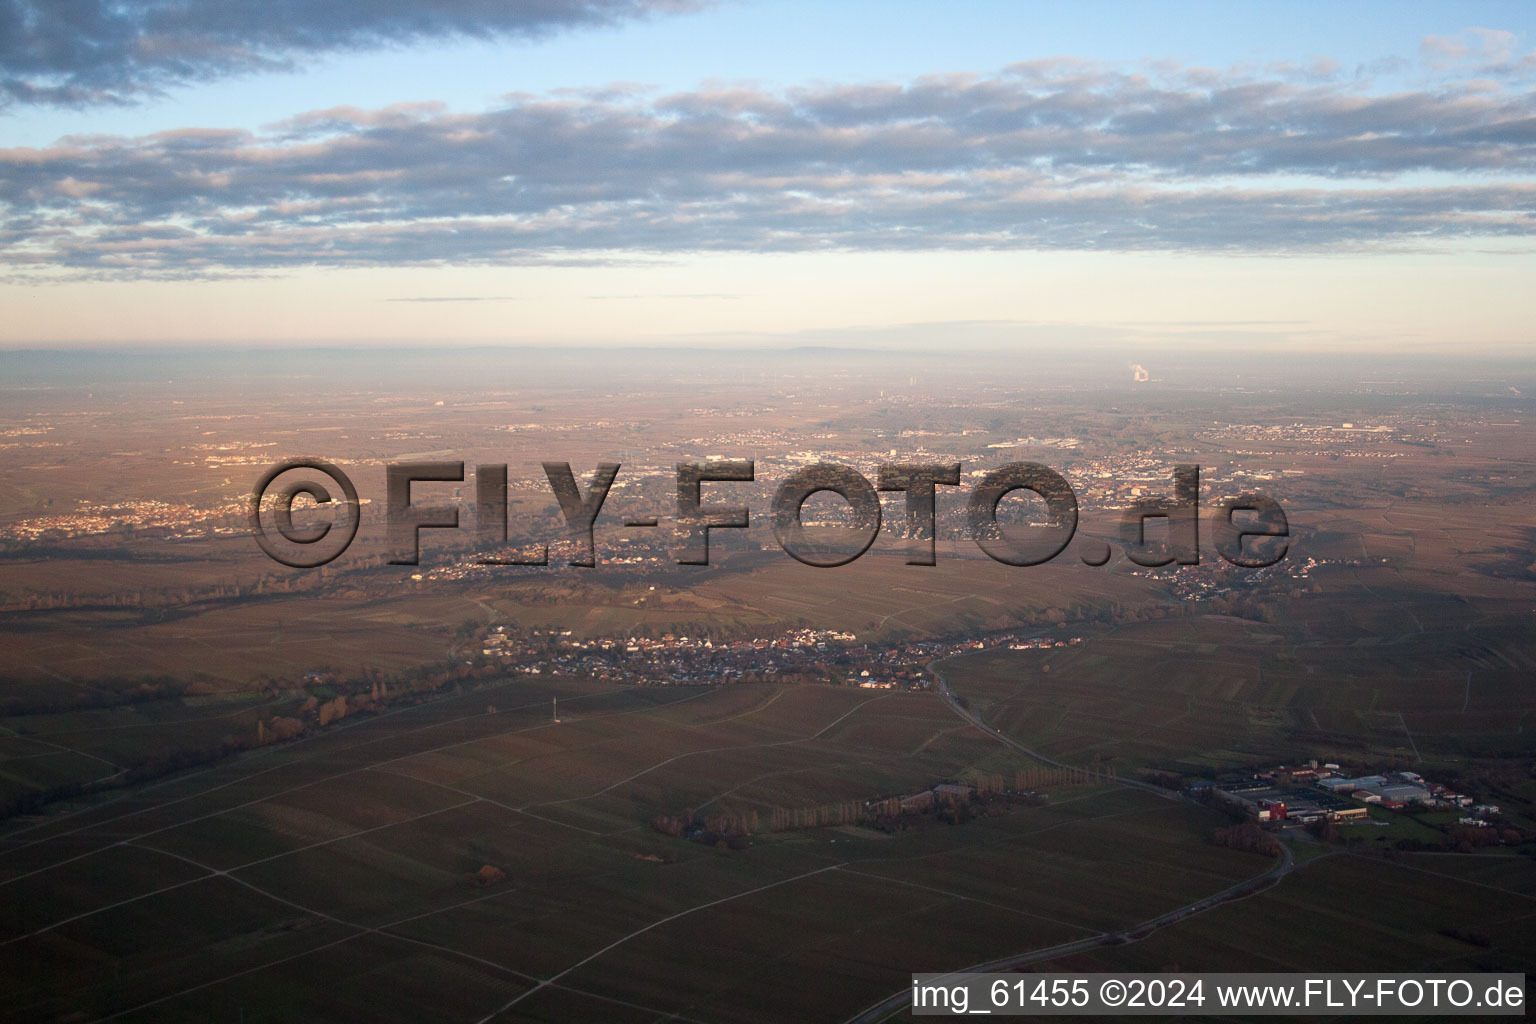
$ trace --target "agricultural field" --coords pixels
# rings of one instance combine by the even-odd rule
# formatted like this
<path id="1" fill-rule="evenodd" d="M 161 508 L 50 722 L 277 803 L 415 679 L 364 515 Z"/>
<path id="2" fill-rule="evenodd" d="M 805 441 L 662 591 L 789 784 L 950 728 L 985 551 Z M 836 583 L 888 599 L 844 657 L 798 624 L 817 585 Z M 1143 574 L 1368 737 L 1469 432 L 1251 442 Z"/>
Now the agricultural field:
<path id="1" fill-rule="evenodd" d="M 1505 601 L 1360 602 L 1326 593 L 1279 607 L 1283 621 L 1271 623 L 1208 615 L 1091 629 L 1083 646 L 1049 651 L 993 651 L 952 659 L 942 667 L 956 691 L 967 695 L 990 722 L 1041 753 L 1077 764 L 1106 761 L 1132 768 L 1159 766 L 1193 771 L 1295 760 L 1306 756 L 1375 758 L 1404 762 L 1529 755 L 1536 747 L 1536 696 L 1527 683 L 1536 667 L 1536 635 L 1528 627 L 1529 610 Z"/>
<path id="2" fill-rule="evenodd" d="M 1536 942 L 1536 897 L 1529 888 L 1536 871 L 1529 857 L 1472 855 L 1408 856 L 1394 861 L 1339 854 L 1313 861 L 1262 893 L 1168 925 L 1136 941 L 1033 965 L 1036 970 L 1166 971 L 1177 970 L 1286 972 L 1317 971 L 1402 972 L 1425 968 L 1437 971 L 1528 971 L 1530 950 Z"/>
<path id="3" fill-rule="evenodd" d="M 654 831 L 653 816 L 712 804 L 735 815 L 832 806 L 1022 767 L 1027 760 L 955 716 L 939 696 L 812 686 L 597 688 L 499 681 L 263 748 L 49 818 L 13 821 L 0 840 L 0 981 L 8 995 L 0 1019 L 247 1020 L 556 1020 L 573 1011 L 609 1019 L 843 1019 L 904 985 L 909 970 L 950 968 L 1129 927 L 1268 871 L 1273 861 L 1208 843 L 1219 817 L 1196 806 L 1101 782 L 1057 786 L 1034 803 L 962 823 L 888 832 L 834 825 L 757 832 L 745 848 L 706 845 Z M 380 1006 L 376 983 L 387 976 L 395 997 Z"/>
<path id="4" fill-rule="evenodd" d="M 94 363 L 6 391 L 0 500 L 0 1021 L 851 1021 L 905 989 L 911 971 L 1041 962 L 1064 944 L 1079 951 L 1063 963 L 1143 969 L 1496 967 L 1530 959 L 1536 791 L 1536 645 L 1527 370 L 1489 390 L 1421 367 L 1406 385 L 1322 369 L 1287 387 L 1192 364 L 1171 378 L 1104 385 L 1098 367 L 892 367 L 880 359 L 808 353 L 710 370 L 699 355 L 618 359 L 595 378 L 591 358 L 458 352 L 461 364 L 320 354 L 305 375 L 221 361 L 149 366 L 121 381 Z M 1233 818 L 1155 784 L 1308 760 L 1418 772 L 1504 809 L 1478 855 L 1445 817 L 1374 810 L 1371 823 L 1285 832 L 1283 853 L 1234 850 Z M 872 478 L 890 460 L 963 464 L 967 482 L 937 494 L 936 566 L 908 566 L 903 497 L 884 493 L 882 534 L 858 561 L 832 570 L 803 566 L 778 547 L 767 508 L 777 484 L 814 458 L 852 466 Z M 294 569 L 265 557 L 249 533 L 248 490 L 268 466 L 297 455 L 334 461 L 366 497 L 356 544 L 322 569 Z M 1050 564 L 1011 567 L 988 558 L 968 536 L 967 498 L 980 474 L 1023 459 L 1059 468 L 1080 498 L 1077 537 Z M 568 459 L 585 489 L 597 462 L 624 464 L 597 522 L 594 568 L 480 566 L 479 555 L 565 536 L 542 459 Z M 1118 520 L 1142 498 L 1169 494 L 1172 465 L 1200 464 L 1201 563 L 1152 569 L 1133 563 Z M 712 458 L 755 459 L 754 480 L 710 483 L 700 498 L 750 507 L 752 528 L 714 532 L 708 567 L 677 564 L 675 464 Z M 1252 487 L 1274 495 L 1290 522 L 1288 556 L 1270 569 L 1240 569 L 1213 553 L 1216 501 Z M 400 562 L 383 513 L 387 464 L 463 459 L 464 480 L 424 481 L 416 498 L 456 508 L 462 527 L 421 531 L 419 563 Z M 479 464 L 508 465 L 506 538 L 480 532 Z M 1002 532 L 1030 529 L 1040 510 L 1020 491 L 999 503 Z M 842 506 L 823 493 L 806 508 L 834 520 Z"/>

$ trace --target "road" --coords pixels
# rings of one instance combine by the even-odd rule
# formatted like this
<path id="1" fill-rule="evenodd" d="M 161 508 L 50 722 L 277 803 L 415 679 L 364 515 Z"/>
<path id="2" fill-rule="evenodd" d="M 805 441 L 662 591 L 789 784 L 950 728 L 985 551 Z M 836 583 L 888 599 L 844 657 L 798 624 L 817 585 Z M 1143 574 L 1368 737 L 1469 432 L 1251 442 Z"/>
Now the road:
<path id="1" fill-rule="evenodd" d="M 1294 868 L 1294 860 L 1290 850 L 1282 844 L 1282 858 L 1269 871 L 1123 931 L 1109 932 L 1057 946 L 1036 950 L 970 966 L 954 974 L 1002 972 L 1112 944 L 1123 944 L 1140 940 L 1159 928 L 1188 918 L 1223 903 L 1253 895 L 1277 882 Z M 911 1006 L 911 988 L 905 988 L 847 1020 L 844 1024 L 875 1024 Z"/>
<path id="2" fill-rule="evenodd" d="M 1032 759 L 1049 766 L 1063 769 L 1084 770 L 1097 777 L 1104 778 L 1099 772 L 1070 765 L 1042 754 L 1023 745 L 985 722 L 980 715 L 962 706 L 951 690 L 947 679 L 938 667 L 939 661 L 934 661 L 926 667 L 938 680 L 940 693 L 951 709 L 961 718 L 992 736 L 1000 742 Z M 1184 798 L 1163 788 L 1139 781 L 1117 778 L 1112 781 L 1125 787 L 1139 789 L 1166 799 L 1178 801 Z"/>
<path id="3" fill-rule="evenodd" d="M 970 966 L 957 973 L 981 973 L 1006 971 L 1103 946 L 1138 941 L 1159 928 L 1186 919 L 1223 903 L 1253 895 L 1277 882 L 1294 868 L 1294 858 L 1289 848 L 1282 843 L 1280 860 L 1266 872 L 1122 931 L 1108 932 L 1056 946 L 1026 952 Z M 1059 768 L 1073 767 L 1029 749 L 986 723 L 979 715 L 961 706 L 936 662 L 928 666 L 939 682 L 939 691 L 956 714 L 1008 746 L 1046 765 Z M 910 1006 L 912 990 L 904 988 L 847 1020 L 844 1024 L 875 1024 Z M 1116 779 L 1117 784 L 1148 791 L 1166 799 L 1181 800 L 1185 798 L 1158 787 L 1132 780 Z"/>

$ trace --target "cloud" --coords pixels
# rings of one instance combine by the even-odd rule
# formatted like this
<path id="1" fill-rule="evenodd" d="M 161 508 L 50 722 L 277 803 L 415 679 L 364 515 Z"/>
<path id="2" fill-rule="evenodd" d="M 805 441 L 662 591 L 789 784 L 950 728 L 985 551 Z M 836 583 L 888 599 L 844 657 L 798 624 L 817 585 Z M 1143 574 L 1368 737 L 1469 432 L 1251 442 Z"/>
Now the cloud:
<path id="1" fill-rule="evenodd" d="M 1518 51 L 1519 37 L 1506 30 L 1470 27 L 1454 36 L 1427 35 L 1421 40 L 1420 59 L 1437 73 L 1454 70 L 1494 77 L 1528 77 L 1536 74 L 1536 50 L 1522 55 Z"/>
<path id="2" fill-rule="evenodd" d="M 1465 30 L 1456 37 L 1429 35 L 1422 40 L 1421 51 L 1428 59 L 1436 61 L 1453 61 L 1469 57 L 1480 62 L 1498 63 L 1509 60 L 1514 54 L 1517 41 L 1515 34 L 1508 31 L 1473 27 Z"/>
<path id="3" fill-rule="evenodd" d="M 449 38 L 539 37 L 567 28 L 601 25 L 703 5 L 695 0 L 371 0 L 355 4 L 344 0 L 0 0 L 0 102 L 80 106 L 132 102 L 174 84 L 201 81 L 248 71 L 293 68 L 304 58 L 326 53 Z"/>
<path id="4" fill-rule="evenodd" d="M 0 149 L 0 248 L 11 269 L 129 277 L 247 273 L 302 266 L 586 264 L 701 251 L 749 252 L 1000 249 L 1310 253 L 1536 234 L 1536 95 L 1481 80 L 1379 95 L 1354 82 L 1297 81 L 1288 71 L 1241 73 L 1170 67 L 1136 73 L 1067 58 L 1018 64 L 992 76 L 958 75 L 775 91 L 719 84 L 662 96 L 626 88 L 540 96 L 515 95 L 490 111 L 462 115 L 430 103 L 310 112 L 257 132 L 193 127 L 141 137 L 66 136 L 51 147 Z"/>

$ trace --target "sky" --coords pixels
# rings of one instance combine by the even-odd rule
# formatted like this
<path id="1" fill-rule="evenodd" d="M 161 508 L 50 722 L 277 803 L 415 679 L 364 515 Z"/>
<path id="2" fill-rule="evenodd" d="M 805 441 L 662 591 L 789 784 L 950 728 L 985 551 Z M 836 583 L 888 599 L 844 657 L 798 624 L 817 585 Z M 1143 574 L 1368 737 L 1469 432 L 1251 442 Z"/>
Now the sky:
<path id="1" fill-rule="evenodd" d="M 1536 7 L 1526 4 L 1072 4 L 639 0 L 379 0 L 365 4 L 291 0 L 0 0 L 0 347 L 518 344 L 965 346 L 1013 350 L 1069 345 L 1361 352 L 1529 351 L 1536 243 Z"/>

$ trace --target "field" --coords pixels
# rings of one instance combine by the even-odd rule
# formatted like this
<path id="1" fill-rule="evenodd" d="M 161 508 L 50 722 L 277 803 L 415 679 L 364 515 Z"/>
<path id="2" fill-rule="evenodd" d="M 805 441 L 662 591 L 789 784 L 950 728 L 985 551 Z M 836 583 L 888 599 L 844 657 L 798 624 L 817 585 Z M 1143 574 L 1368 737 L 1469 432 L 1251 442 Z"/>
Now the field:
<path id="1" fill-rule="evenodd" d="M 906 988 L 911 971 L 1058 961 L 1096 967 L 1410 970 L 1523 964 L 1535 944 L 1536 708 L 1528 368 L 1468 383 L 1429 365 L 1387 382 L 1369 368 L 1285 370 L 1271 382 L 1192 359 L 1176 379 L 1105 385 L 1095 356 L 1076 369 L 932 363 L 914 374 L 877 358 L 806 353 L 714 369 L 645 353 L 595 373 L 591 353 L 564 359 L 460 351 L 461 364 L 316 355 L 303 374 L 247 362 L 102 364 L 7 389 L 0 490 L 0 1021 L 851 1021 Z M 1372 823 L 1289 837 L 1279 858 L 1220 846 L 1228 816 L 1141 782 L 1153 772 L 1206 777 L 1315 758 L 1370 772 L 1407 768 L 1504 810 L 1481 854 L 1443 818 L 1374 811 Z M 865 557 L 835 570 L 799 565 L 773 541 L 767 505 L 778 484 L 813 457 L 875 473 L 888 460 L 963 463 L 967 484 L 939 493 L 935 567 L 905 565 L 902 497 L 884 494 L 884 533 Z M 299 455 L 341 465 L 367 500 L 356 544 L 323 569 L 295 570 L 266 558 L 247 532 L 247 490 L 269 465 Z M 1078 538 L 1047 566 L 999 565 L 965 537 L 967 496 L 982 473 L 1021 458 L 1059 467 L 1081 498 Z M 479 463 L 508 465 L 509 544 L 557 542 L 565 526 L 539 461 L 624 464 L 596 526 L 597 568 L 476 566 L 498 541 L 472 528 Z M 1137 498 L 1167 493 L 1172 464 L 1201 464 L 1201 564 L 1156 570 L 1130 562 L 1116 520 Z M 756 479 L 708 485 L 708 500 L 750 506 L 753 529 L 716 532 L 708 568 L 676 564 L 677 462 L 754 458 Z M 424 484 L 417 498 L 459 508 L 462 529 L 424 531 L 419 565 L 397 564 L 383 509 L 387 463 L 464 459 L 466 479 Z M 1255 487 L 1281 501 L 1291 527 L 1289 555 L 1271 570 L 1237 569 L 1214 555 L 1211 514 L 1219 497 Z M 930 794 L 945 781 L 1011 789 L 948 805 Z M 1017 493 L 1002 517 L 1017 530 L 1033 516 Z M 841 687 L 862 669 L 895 688 Z M 1005 636 L 1063 643 L 1009 650 Z M 656 516 L 659 530 L 631 530 L 629 516 Z"/>
<path id="2" fill-rule="evenodd" d="M 7 561 L 7 584 L 31 598 L 42 589 L 68 588 L 76 603 L 62 609 L 36 608 L 8 614 L 7 697 L 19 687 L 177 676 L 223 690 L 241 690 L 261 675 L 294 681 L 321 664 L 347 671 L 396 671 L 439 662 L 449 656 L 457 626 L 512 620 L 530 627 L 571 628 L 585 635 L 625 636 L 642 630 L 771 636 L 801 625 L 852 631 L 865 639 L 885 641 L 1009 627 L 1115 603 L 1139 605 L 1158 601 L 1161 587 L 1118 571 L 1099 575 L 1077 564 L 1016 569 L 977 557 L 973 546 L 947 545 L 938 567 L 914 568 L 884 551 L 836 571 L 809 568 L 778 552 L 735 551 L 711 567 L 656 566 L 642 573 L 605 571 L 589 578 L 576 571 L 490 574 L 457 586 L 415 584 L 403 568 L 363 570 L 323 591 L 257 591 L 254 580 L 266 577 L 296 585 L 293 572 L 275 572 L 247 538 L 189 543 L 185 560 L 146 564 L 130 560 L 107 563 L 85 556 Z M 222 576 L 251 580 L 245 588 L 162 607 L 105 604 L 137 589 L 213 587 Z M 93 594 L 108 570 L 113 593 Z"/>
<path id="3" fill-rule="evenodd" d="M 887 834 L 835 826 L 758 834 L 747 850 L 722 850 L 651 831 L 652 815 L 716 801 L 739 812 L 829 803 L 900 792 L 1021 763 L 994 739 L 962 722 L 933 694 L 881 694 L 826 687 L 564 689 L 559 724 L 549 721 L 549 690 L 520 681 L 497 684 L 270 747 L 71 813 L 13 827 L 0 841 L 3 1019 L 256 1020 L 556 1020 L 572 1011 L 617 1020 L 672 1014 L 699 1020 L 841 1019 L 904 985 L 909 970 L 950 968 L 1127 927 L 1267 871 L 1270 860 L 1209 845 L 1210 812 L 1123 788 L 1077 785 L 1054 791 L 1047 803 L 965 823 Z M 488 864 L 504 875 L 484 884 L 473 877 Z M 382 978 L 394 994 L 386 1006 L 375 999 Z"/>
<path id="4" fill-rule="evenodd" d="M 993 652 L 951 660 L 944 670 L 958 691 L 969 695 L 990 722 L 1042 753 L 1075 763 L 1110 761 L 1125 767 L 1159 766 L 1188 771 L 1290 761 L 1305 756 L 1375 758 L 1401 764 L 1464 760 L 1467 756 L 1526 756 L 1536 748 L 1536 699 L 1527 682 L 1536 666 L 1536 647 L 1525 610 L 1514 602 L 1421 599 L 1394 606 L 1383 594 L 1370 604 L 1327 591 L 1286 610 L 1307 609 L 1311 622 L 1266 623 L 1209 615 L 1092 630 L 1083 645 L 1065 650 Z M 1425 621 L 1407 621 L 1413 608 Z"/>
<path id="5" fill-rule="evenodd" d="M 1413 856 L 1397 861 L 1342 855 L 1320 859 L 1289 875 L 1279 885 L 1248 900 L 1225 905 L 1161 929 L 1136 942 L 1035 965 L 1038 970 L 1117 970 L 1138 971 L 1191 970 L 1284 972 L 1313 971 L 1400 972 L 1411 964 L 1443 971 L 1529 971 L 1529 951 L 1536 942 L 1536 896 L 1529 890 L 1534 871 L 1528 858 L 1501 856 Z M 1519 889 L 1506 886 L 1504 872 L 1519 880 Z"/>

